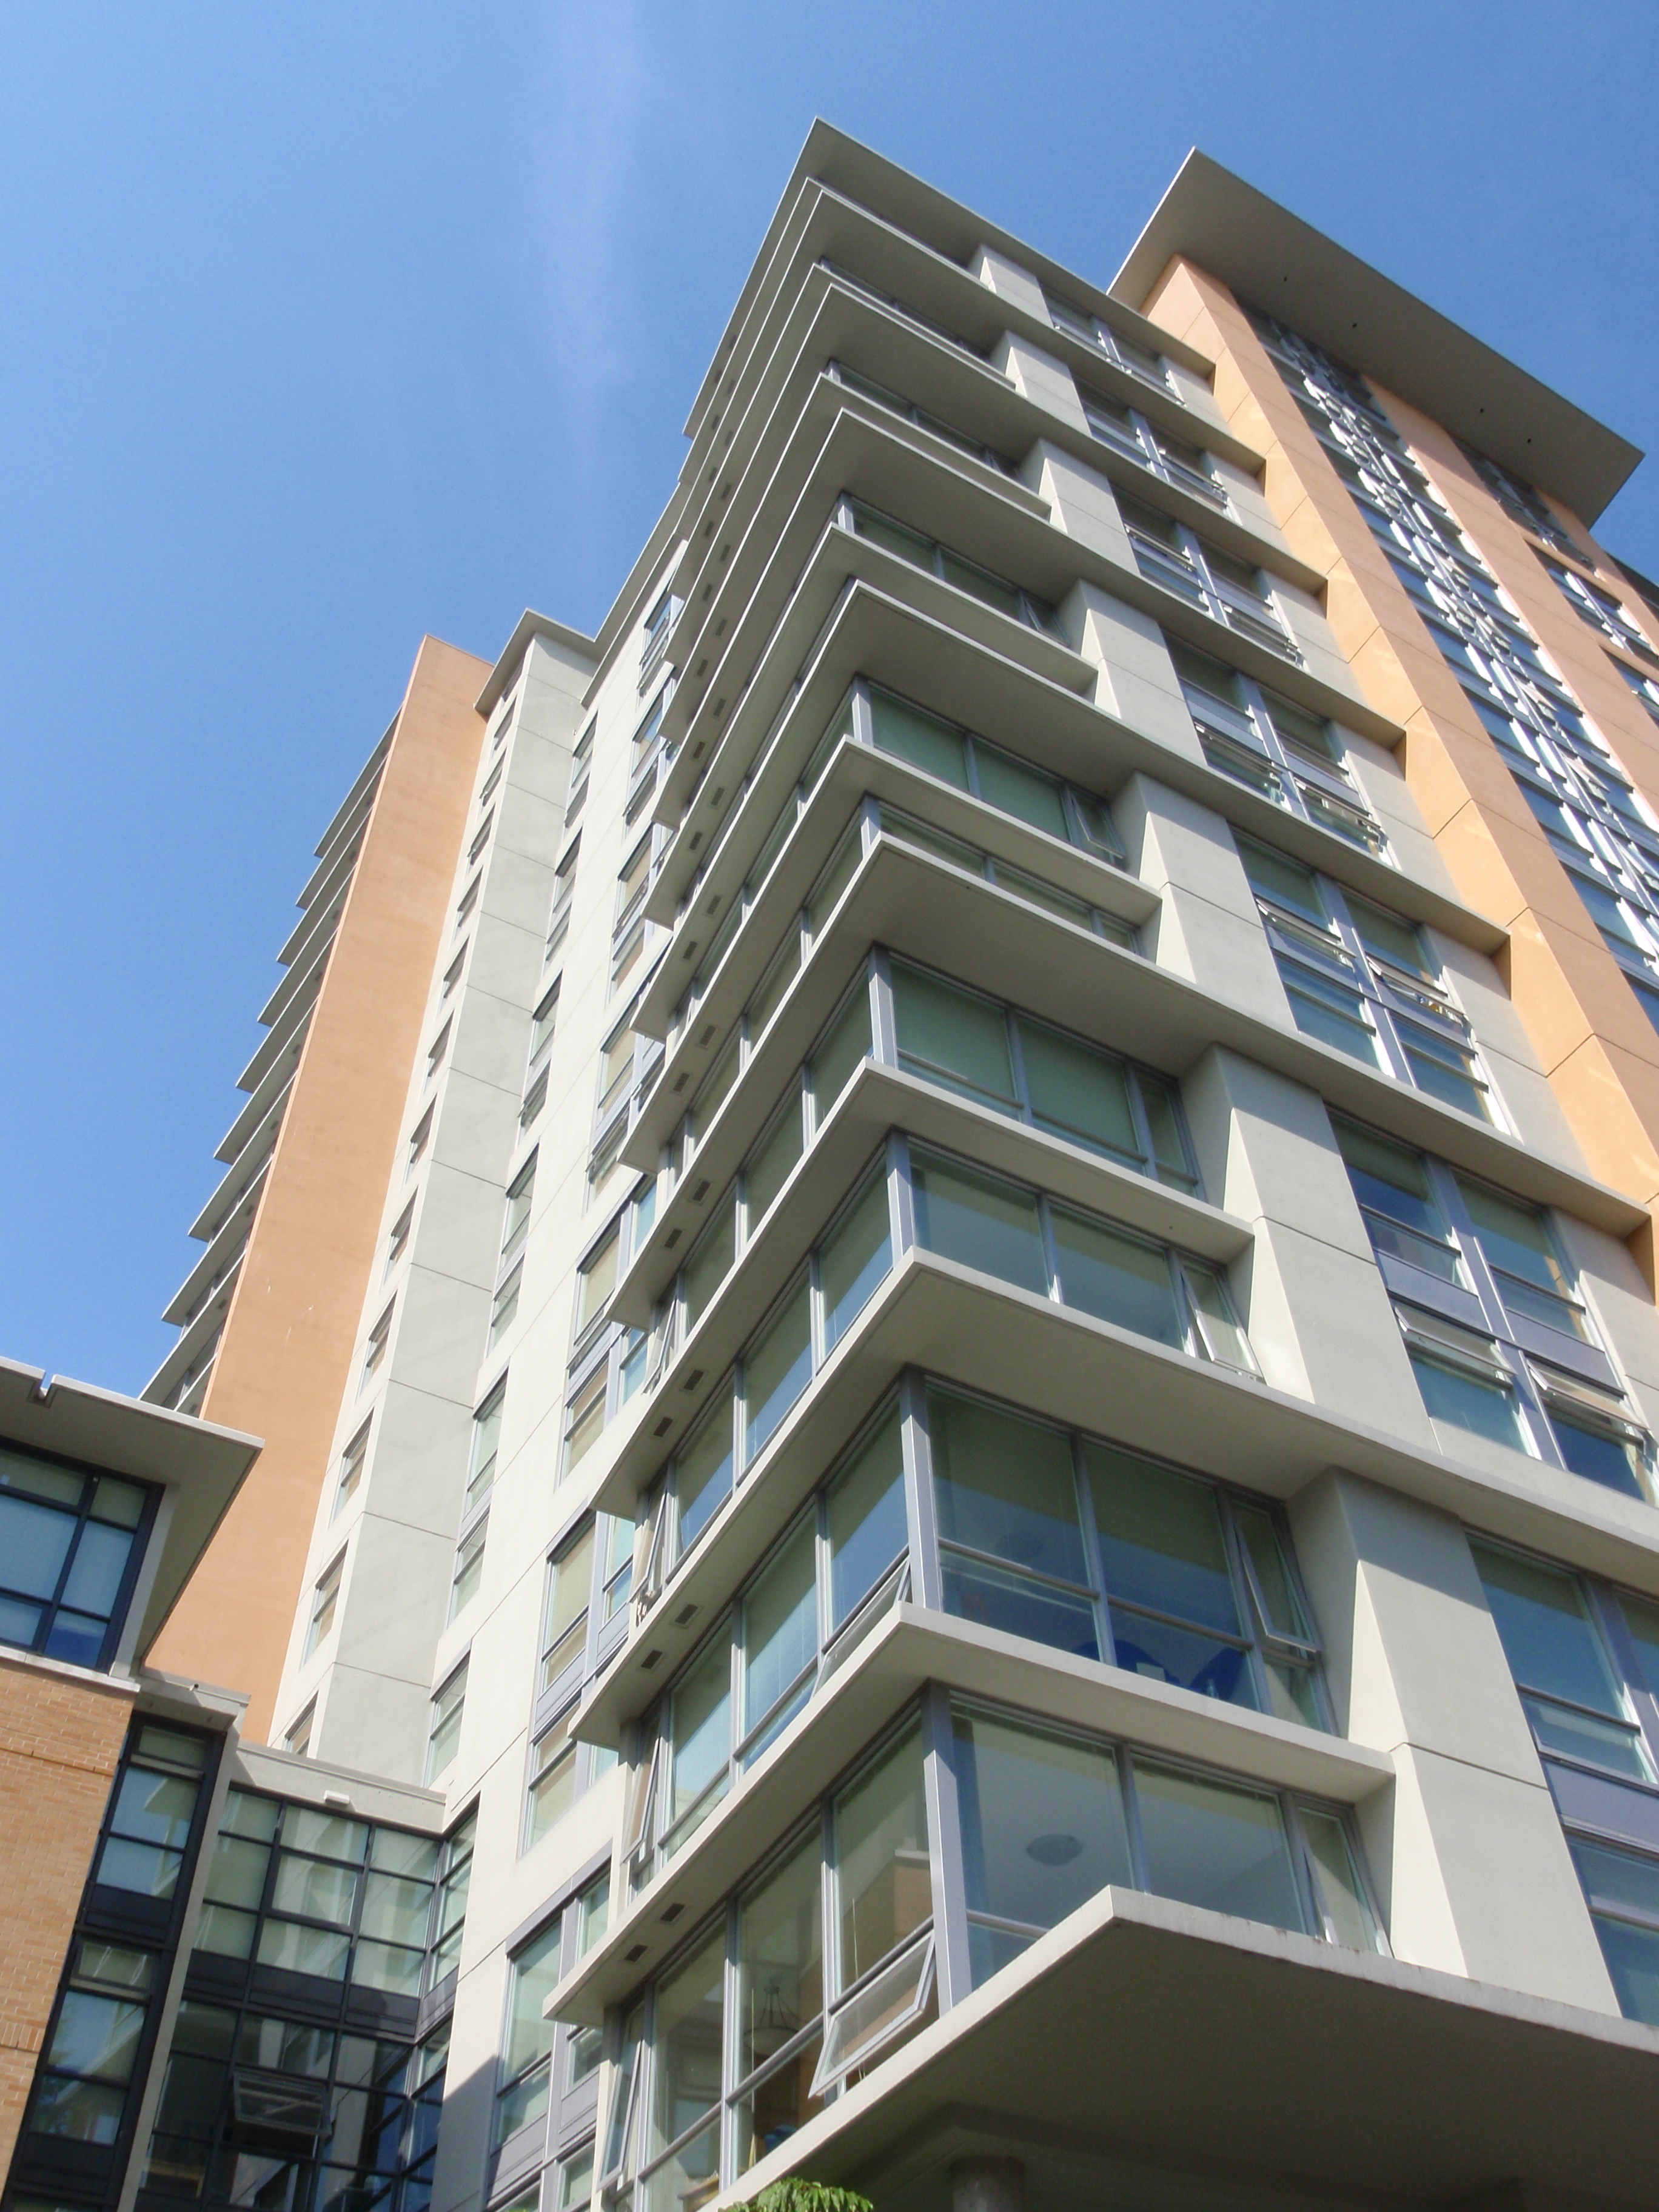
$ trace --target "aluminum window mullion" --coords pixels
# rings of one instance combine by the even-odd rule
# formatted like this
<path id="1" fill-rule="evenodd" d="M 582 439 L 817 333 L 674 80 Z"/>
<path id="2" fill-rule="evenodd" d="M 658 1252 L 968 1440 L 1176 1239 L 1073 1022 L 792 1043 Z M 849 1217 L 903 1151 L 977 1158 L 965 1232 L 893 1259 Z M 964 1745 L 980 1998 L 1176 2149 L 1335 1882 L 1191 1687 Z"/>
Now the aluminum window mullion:
<path id="1" fill-rule="evenodd" d="M 1141 1154 L 1141 1173 L 1154 1182 L 1161 1182 L 1157 1153 L 1137 1073 L 1131 1062 L 1123 1061 L 1133 1124 Z M 1178 1087 L 1171 1083 L 1170 1089 L 1176 1100 L 1177 1118 L 1184 1132 L 1184 1119 L 1181 1116 Z"/>
<path id="2" fill-rule="evenodd" d="M 1334 1946 L 1339 1942 L 1334 1926 L 1325 1911 L 1319 1884 L 1296 1801 L 1288 1791 L 1278 1796 L 1291 1857 L 1299 1903 L 1304 1915 L 1305 1931 Z"/>
<path id="3" fill-rule="evenodd" d="M 1036 1194 L 1045 1268 L 1048 1278 L 1048 1295 L 1052 1304 L 1066 1304 L 1058 1258 L 1058 1249 L 1049 1197 L 1046 1192 L 1040 1190 Z"/>
<path id="4" fill-rule="evenodd" d="M 1020 1118 L 1029 1126 L 1036 1127 L 1035 1114 L 1024 1056 L 1020 1022 L 1012 1006 L 1005 1003 L 1002 1007 L 1016 1101 Z"/>
<path id="5" fill-rule="evenodd" d="M 1586 1577 L 1580 1580 L 1589 1602 L 1593 1620 L 1612 1656 L 1628 1705 L 1632 1711 L 1655 1775 L 1659 1775 L 1659 1698 L 1645 1686 L 1643 1672 L 1615 1591 L 1595 1580 Z"/>
<path id="6" fill-rule="evenodd" d="M 965 1890 L 965 1871 L 954 1755 L 953 1725 L 949 1693 L 941 1684 L 929 1684 L 923 1703 L 923 1773 L 929 1836 L 931 1891 L 934 1933 L 934 1976 L 941 2015 L 970 1994 L 972 1980 Z"/>
<path id="7" fill-rule="evenodd" d="M 1129 1747 L 1120 1740 L 1113 1747 L 1122 1804 L 1130 1862 L 1131 1878 L 1133 1887 L 1139 1892 L 1151 1893 L 1138 1799 Z"/>
<path id="8" fill-rule="evenodd" d="M 888 1194 L 890 1236 L 892 1249 L 891 1270 L 896 1273 L 904 1256 L 919 1244 L 915 1215 L 913 1168 L 908 1139 L 902 1132 L 892 1131 L 886 1141 L 884 1170 Z"/>
<path id="9" fill-rule="evenodd" d="M 899 1066 L 896 1013 L 890 963 L 884 948 L 872 948 L 867 971 L 872 1056 L 881 1064 L 895 1069 Z"/>
<path id="10" fill-rule="evenodd" d="M 909 1367 L 901 1380 L 900 1398 L 902 1455 L 908 1529 L 912 1587 L 917 1603 L 935 1612 L 944 1612 L 929 1429 L 927 1413 L 925 1384 L 919 1370 Z"/>
<path id="11" fill-rule="evenodd" d="M 1073 1427 L 1068 1432 L 1085 1565 L 1093 1586 L 1097 1641 L 1103 1664 L 1118 1665 L 1102 1547 L 1093 1509 L 1092 1487 L 1087 1477 L 1082 1431 Z"/>

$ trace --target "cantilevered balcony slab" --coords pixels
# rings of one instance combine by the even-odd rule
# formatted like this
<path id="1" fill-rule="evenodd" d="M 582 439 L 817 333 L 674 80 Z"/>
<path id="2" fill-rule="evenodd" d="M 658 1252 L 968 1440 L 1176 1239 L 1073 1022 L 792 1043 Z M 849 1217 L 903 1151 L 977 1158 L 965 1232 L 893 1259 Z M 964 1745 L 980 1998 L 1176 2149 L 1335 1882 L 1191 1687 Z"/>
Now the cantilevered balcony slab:
<path id="1" fill-rule="evenodd" d="M 854 1759 L 929 1682 L 1018 1708 L 1047 1720 L 1090 1729 L 1338 1802 L 1355 1803 L 1392 1784 L 1395 1769 L 1387 1755 L 1322 1733 L 904 1603 L 893 1608 L 675 1856 L 631 1902 L 619 1891 L 604 1941 L 550 1997 L 549 2016 L 595 2021 L 632 1991 L 819 1797 L 836 1775 Z"/>
<path id="2" fill-rule="evenodd" d="M 1224 1002 L 1189 980 L 884 834 L 867 854 L 709 1128 L 728 1117 L 752 1139 L 871 945 L 884 945 L 1179 1079 L 1213 1045 L 1227 1048 L 1316 1091 L 1329 1103 L 1539 1205 L 1556 1206 L 1620 1238 L 1632 1235 L 1644 1218 L 1626 1197 L 1489 1125 L 1300 1032 Z M 628 1157 L 653 1170 L 723 1034 L 711 1018 L 694 1023 L 669 1054 L 629 1142 Z"/>
<path id="3" fill-rule="evenodd" d="M 828 404 L 819 387 L 828 362 L 837 359 L 1018 464 L 1041 438 L 1058 446 L 1146 501 L 1168 510 L 1241 559 L 1267 566 L 1316 596 L 1327 580 L 1288 548 L 1276 532 L 1271 538 L 1081 429 L 1074 421 L 1032 399 L 1004 374 L 819 261 L 807 265 L 730 445 L 702 489 L 701 502 L 686 516 L 686 549 L 672 583 L 685 606 L 675 632 L 674 658 L 684 668 L 696 664 L 718 592 L 729 593 L 734 550 L 764 496 L 776 497 L 791 441 L 811 411 Z M 915 441 L 961 461 L 960 448 L 925 428 L 905 425 Z M 1206 424 L 1184 419 L 1182 438 L 1215 446 Z M 1136 406 L 1151 397 L 1135 379 L 1118 377 Z M 863 397 L 836 386 L 848 404 Z"/>
<path id="4" fill-rule="evenodd" d="M 842 492 L 857 497 L 1036 595 L 1059 605 L 1082 581 L 1144 611 L 1202 651 L 1218 653 L 1315 714 L 1333 718 L 1388 746 L 1400 742 L 1400 726 L 1370 708 L 1355 685 L 1339 687 L 1225 624 L 1182 595 L 1145 577 L 1132 561 L 1116 558 L 1043 519 L 1035 495 L 988 467 L 924 449 L 902 433 L 907 427 L 869 402 L 856 412 L 845 389 L 824 379 L 836 410 L 807 471 L 781 462 L 778 500 L 766 496 L 734 555 L 727 611 L 715 625 L 715 645 L 684 670 L 663 719 L 665 738 L 682 747 L 659 795 L 659 815 L 678 816 L 702 758 L 719 737 L 724 718 L 740 697 L 797 587 L 802 570 Z M 947 605 L 987 610 L 967 594 L 940 585 Z M 1008 617 L 992 617 L 1012 630 L 1024 627 Z"/>
<path id="5" fill-rule="evenodd" d="M 686 1555 L 665 1574 L 662 1594 L 630 1638 L 630 1650 L 646 1632 L 663 1649 L 665 1675 L 707 1615 L 676 1632 L 672 1620 L 690 1600 L 681 1593 L 698 1553 L 718 1554 L 696 1605 L 724 1600 L 782 1529 L 902 1370 L 911 1365 L 1063 1423 L 1285 1500 L 1336 1467 L 1445 1510 L 1468 1524 L 1618 1581 L 1648 1586 L 1659 1560 L 1659 1514 L 1650 1505 L 1516 1454 L 1502 1472 L 1466 1463 L 916 1248 L 904 1254 Z M 726 1288 L 665 1376 L 592 1497 L 597 1510 L 633 1518 L 639 1498 L 688 1431 L 743 1342 L 745 1299 Z"/>
<path id="6" fill-rule="evenodd" d="M 674 1003 L 688 978 L 684 945 L 715 930 L 726 900 L 742 882 L 855 676 L 884 684 L 1090 791 L 1109 798 L 1137 771 L 1156 778 L 1352 887 L 1488 955 L 1502 949 L 1506 933 L 1483 915 L 1186 755 L 1117 720 L 1066 683 L 1056 683 L 916 602 L 909 581 L 932 581 L 891 558 L 879 582 L 860 577 L 840 599 L 801 675 L 800 688 L 755 758 L 762 732 L 745 700 L 709 763 L 704 787 L 675 830 L 645 910 L 668 925 L 701 866 L 696 909 L 702 926 L 690 926 L 654 981 L 647 1008 Z M 775 702 L 787 697 L 788 678 L 779 684 L 769 666 L 757 674 L 755 690 Z"/>
<path id="7" fill-rule="evenodd" d="M 1659 2085 L 1659 2030 L 1132 1891 L 1107 1887 L 884 2062 L 713 2202 L 716 2212 L 792 2172 L 872 2192 L 887 2212 L 949 2212 L 951 2157 L 998 2149 L 1025 2162 L 1028 2203 L 1049 2212 L 1097 2203 L 1133 2209 L 1331 2203 L 1333 2191 L 1348 2206 L 1553 2205 L 1589 2212 L 1653 2202 L 1652 2109 Z"/>

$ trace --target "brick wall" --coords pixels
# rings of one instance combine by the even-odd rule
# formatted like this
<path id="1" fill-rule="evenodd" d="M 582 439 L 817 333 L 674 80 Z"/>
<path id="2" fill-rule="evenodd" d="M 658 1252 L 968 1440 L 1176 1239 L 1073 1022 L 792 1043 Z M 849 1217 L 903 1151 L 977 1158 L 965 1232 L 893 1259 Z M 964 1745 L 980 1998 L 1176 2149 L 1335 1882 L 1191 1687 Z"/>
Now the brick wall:
<path id="1" fill-rule="evenodd" d="M 130 1717 L 135 1691 L 133 1684 L 102 1680 L 0 1651 L 0 2172 L 9 2167 Z"/>

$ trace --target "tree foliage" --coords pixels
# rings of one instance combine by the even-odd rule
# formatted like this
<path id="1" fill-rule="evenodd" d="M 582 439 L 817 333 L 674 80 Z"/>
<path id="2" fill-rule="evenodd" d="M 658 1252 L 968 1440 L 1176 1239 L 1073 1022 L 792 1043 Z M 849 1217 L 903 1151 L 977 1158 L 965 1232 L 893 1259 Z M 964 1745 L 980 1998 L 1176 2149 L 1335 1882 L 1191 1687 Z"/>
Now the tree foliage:
<path id="1" fill-rule="evenodd" d="M 788 2175 L 775 2182 L 743 2206 L 733 2208 L 733 2212 L 874 2212 L 870 2200 L 854 2191 L 813 2181 L 797 2175 Z"/>

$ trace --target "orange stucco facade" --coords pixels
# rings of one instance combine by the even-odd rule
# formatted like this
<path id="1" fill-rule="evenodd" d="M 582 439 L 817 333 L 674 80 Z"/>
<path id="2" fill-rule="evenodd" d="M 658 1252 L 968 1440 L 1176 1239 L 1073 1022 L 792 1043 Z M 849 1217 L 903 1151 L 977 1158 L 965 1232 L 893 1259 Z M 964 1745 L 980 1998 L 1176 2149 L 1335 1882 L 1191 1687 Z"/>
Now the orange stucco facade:
<path id="1" fill-rule="evenodd" d="M 434 961 L 441 943 L 484 725 L 473 705 L 489 672 L 489 663 L 429 637 L 423 641 L 400 709 L 201 1411 L 204 1419 L 263 1437 L 264 1449 L 149 1655 L 152 1664 L 200 1680 L 233 1685 L 250 1694 L 245 1734 L 257 1742 L 268 1737 L 339 1408 L 343 1402 Z"/>
<path id="2" fill-rule="evenodd" d="M 7 1874 L 0 1900 L 0 2173 L 10 2164 L 134 1702 L 136 1686 L 0 1650 L 0 1862 Z"/>
<path id="3" fill-rule="evenodd" d="M 1407 782 L 1464 900 L 1510 933 L 1501 965 L 1514 1002 L 1592 1171 L 1659 1217 L 1659 1041 L 1534 815 L 1229 287 L 1182 257 L 1166 267 L 1144 305 L 1147 314 L 1216 360 L 1216 399 L 1234 430 L 1266 456 L 1265 492 L 1292 550 L 1326 576 L 1328 618 L 1370 702 L 1406 729 L 1401 760 Z M 1659 733 L 1608 661 L 1597 636 L 1571 610 L 1537 559 L 1526 536 L 1492 495 L 1450 435 L 1375 382 L 1374 392 L 1639 789 L 1659 804 Z M 1648 635 L 1659 638 L 1653 611 L 1627 590 L 1624 605 Z M 1653 1280 L 1656 1239 L 1650 1225 L 1636 1255 Z M 1577 518 L 1562 514 L 1563 523 L 1589 555 L 1593 542 Z M 1602 586 L 1617 590 L 1619 581 L 1601 558 Z"/>

